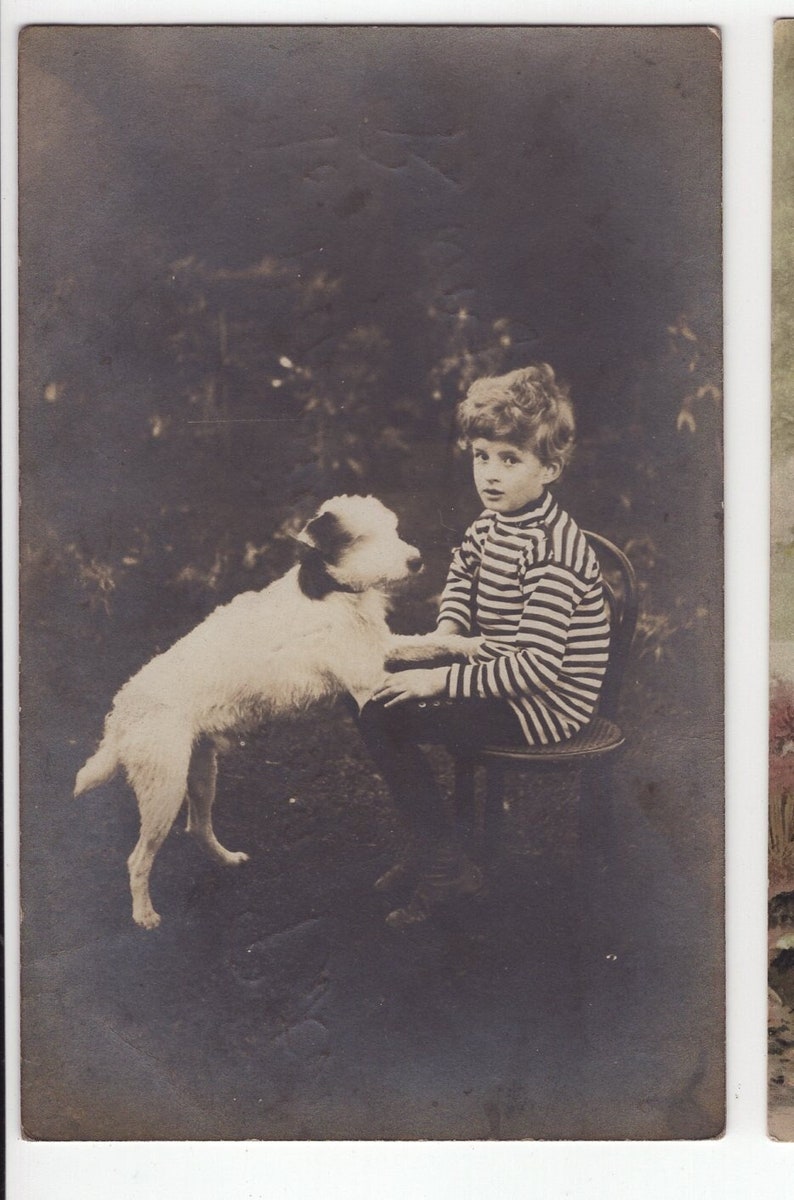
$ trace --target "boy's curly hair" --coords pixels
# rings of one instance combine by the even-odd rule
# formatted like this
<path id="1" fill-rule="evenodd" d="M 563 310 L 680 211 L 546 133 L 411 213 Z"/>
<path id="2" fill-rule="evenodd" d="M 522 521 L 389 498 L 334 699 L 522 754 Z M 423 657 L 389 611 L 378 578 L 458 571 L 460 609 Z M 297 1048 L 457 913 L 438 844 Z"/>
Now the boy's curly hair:
<path id="1" fill-rule="evenodd" d="M 546 363 L 534 363 L 499 377 L 485 377 L 475 381 L 457 410 L 458 429 L 462 439 L 467 443 L 478 437 L 531 445 L 543 465 L 559 464 L 563 468 L 569 461 L 574 450 L 575 419 L 567 387 L 558 381 L 551 366 Z"/>

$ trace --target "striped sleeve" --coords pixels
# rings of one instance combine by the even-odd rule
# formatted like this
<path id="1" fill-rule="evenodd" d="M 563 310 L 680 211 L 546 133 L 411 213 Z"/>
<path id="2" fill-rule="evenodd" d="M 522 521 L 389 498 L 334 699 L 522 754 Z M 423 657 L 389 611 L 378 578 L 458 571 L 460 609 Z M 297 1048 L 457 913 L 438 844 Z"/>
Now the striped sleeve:
<path id="1" fill-rule="evenodd" d="M 454 551 L 439 607 L 438 622 L 445 620 L 453 621 L 467 634 L 472 632 L 472 617 L 477 573 L 481 562 L 484 531 L 481 520 L 474 523 L 467 531 L 460 546 Z"/>
<path id="2" fill-rule="evenodd" d="M 450 670 L 447 692 L 452 699 L 463 699 L 475 697 L 513 699 L 530 694 L 543 694 L 555 690 L 566 653 L 573 616 L 589 591 L 589 585 L 573 571 L 559 564 L 540 563 L 527 570 L 523 579 L 523 606 L 517 635 L 512 642 L 485 641 L 479 655 L 481 661 L 471 664 L 454 664 Z"/>

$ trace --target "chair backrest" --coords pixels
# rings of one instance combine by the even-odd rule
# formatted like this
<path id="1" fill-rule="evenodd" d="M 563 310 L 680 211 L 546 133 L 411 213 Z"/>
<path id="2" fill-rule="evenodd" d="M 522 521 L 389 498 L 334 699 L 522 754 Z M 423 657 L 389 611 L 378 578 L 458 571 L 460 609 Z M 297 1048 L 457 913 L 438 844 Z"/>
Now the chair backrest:
<path id="1" fill-rule="evenodd" d="M 611 631 L 609 660 L 600 695 L 598 710 L 601 715 L 611 720 L 616 718 L 619 699 L 628 658 L 636 627 L 638 612 L 638 590 L 635 572 L 628 558 L 617 546 L 601 535 L 590 531 L 584 531 L 587 538 L 595 550 L 601 566 L 606 596 L 610 611 Z"/>

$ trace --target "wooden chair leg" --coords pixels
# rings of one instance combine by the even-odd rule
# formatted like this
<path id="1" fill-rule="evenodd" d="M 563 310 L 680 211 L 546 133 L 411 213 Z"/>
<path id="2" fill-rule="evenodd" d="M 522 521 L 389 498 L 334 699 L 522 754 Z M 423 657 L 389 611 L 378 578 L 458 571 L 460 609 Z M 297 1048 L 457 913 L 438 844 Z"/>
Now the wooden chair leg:
<path id="1" fill-rule="evenodd" d="M 497 851 L 503 833 L 504 823 L 505 770 L 501 765 L 490 763 L 486 769 L 486 786 L 482 826 L 482 856 L 485 861 L 490 861 Z"/>
<path id="2" fill-rule="evenodd" d="M 476 761 L 463 757 L 456 757 L 454 761 L 454 813 L 457 826 L 467 844 L 471 844 L 476 838 L 478 825 L 476 807 Z"/>
<path id="3" fill-rule="evenodd" d="M 607 759 L 584 768 L 582 772 L 579 803 L 579 831 L 580 861 L 583 879 L 588 881 L 588 891 L 592 890 L 589 885 L 595 883 L 597 876 L 611 873 L 614 863 L 614 844 L 613 779 L 612 762 Z"/>

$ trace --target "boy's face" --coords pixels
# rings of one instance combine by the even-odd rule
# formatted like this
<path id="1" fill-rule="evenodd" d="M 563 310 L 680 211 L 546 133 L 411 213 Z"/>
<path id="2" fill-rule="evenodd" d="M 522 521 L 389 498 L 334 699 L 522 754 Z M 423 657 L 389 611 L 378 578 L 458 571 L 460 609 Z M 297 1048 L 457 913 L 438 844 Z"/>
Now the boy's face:
<path id="1" fill-rule="evenodd" d="M 486 508 L 501 514 L 510 514 L 533 502 L 541 496 L 546 485 L 558 477 L 561 469 L 559 465 L 543 465 L 530 445 L 488 439 L 480 437 L 472 440 L 474 482 L 481 500 Z"/>

